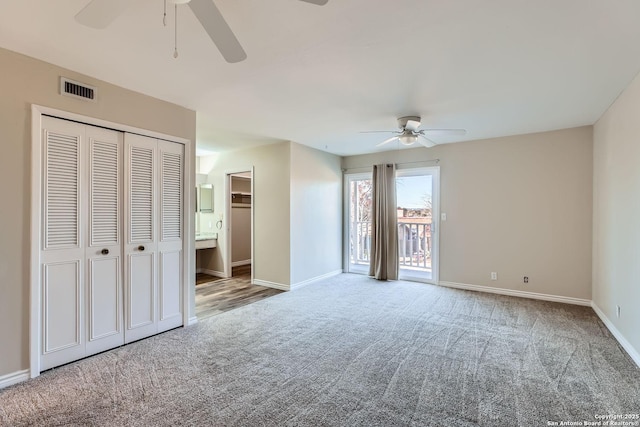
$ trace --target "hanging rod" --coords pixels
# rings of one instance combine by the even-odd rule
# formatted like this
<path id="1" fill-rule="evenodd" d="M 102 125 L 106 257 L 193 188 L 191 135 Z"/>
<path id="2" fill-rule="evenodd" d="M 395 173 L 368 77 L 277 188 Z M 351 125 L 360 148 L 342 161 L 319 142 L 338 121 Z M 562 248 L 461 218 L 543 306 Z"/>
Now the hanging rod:
<path id="1" fill-rule="evenodd" d="M 433 162 L 437 164 L 441 161 L 438 157 L 437 159 L 433 159 L 417 161 L 405 162 L 394 162 L 386 163 L 388 162 L 383 162 L 383 164 L 391 164 L 391 163 L 397 166 L 400 165 L 406 165 L 413 164 L 426 163 Z M 342 168 L 343 173 L 349 170 L 366 169 L 370 169 L 373 165 L 372 163 L 371 165 L 359 166 L 356 167 Z"/>

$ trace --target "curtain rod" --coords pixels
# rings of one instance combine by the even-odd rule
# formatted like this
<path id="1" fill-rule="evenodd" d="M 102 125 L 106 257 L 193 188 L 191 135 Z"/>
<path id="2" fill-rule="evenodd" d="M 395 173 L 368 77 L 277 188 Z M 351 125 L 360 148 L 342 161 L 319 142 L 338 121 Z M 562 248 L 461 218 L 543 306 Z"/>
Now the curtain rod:
<path id="1" fill-rule="evenodd" d="M 438 159 L 422 160 L 420 161 L 402 162 L 393 163 L 395 165 L 405 165 L 422 163 L 435 162 L 437 165 L 440 161 L 439 157 Z M 344 172 L 348 170 L 359 169 L 365 169 L 370 168 L 374 165 L 372 163 L 371 165 L 359 166 L 356 167 L 342 168 L 343 173 Z M 383 162 L 383 164 L 391 164 L 391 163 Z"/>

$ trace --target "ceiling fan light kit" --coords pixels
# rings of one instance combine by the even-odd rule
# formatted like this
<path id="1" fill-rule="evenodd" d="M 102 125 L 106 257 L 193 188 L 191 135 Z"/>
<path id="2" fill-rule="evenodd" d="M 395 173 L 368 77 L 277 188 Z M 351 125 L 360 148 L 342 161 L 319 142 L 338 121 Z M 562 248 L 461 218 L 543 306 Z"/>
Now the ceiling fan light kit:
<path id="1" fill-rule="evenodd" d="M 390 133 L 394 133 L 397 135 L 387 139 L 376 145 L 377 147 L 385 145 L 396 140 L 406 146 L 412 145 L 417 141 L 422 145 L 429 148 L 438 144 L 436 142 L 426 137 L 425 133 L 431 133 L 443 136 L 466 135 L 466 130 L 462 129 L 424 129 L 418 130 L 421 124 L 421 117 L 417 116 L 405 116 L 397 119 L 399 131 L 387 131 Z"/>
<path id="2" fill-rule="evenodd" d="M 413 134 L 413 132 L 408 130 L 402 133 L 398 138 L 403 145 L 411 145 L 417 141 L 418 137 L 417 135 Z"/>

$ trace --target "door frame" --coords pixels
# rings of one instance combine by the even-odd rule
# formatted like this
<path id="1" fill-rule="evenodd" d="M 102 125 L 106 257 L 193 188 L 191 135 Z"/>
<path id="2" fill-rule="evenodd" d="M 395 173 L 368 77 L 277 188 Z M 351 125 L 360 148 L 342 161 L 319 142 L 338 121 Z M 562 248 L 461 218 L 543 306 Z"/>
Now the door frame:
<path id="1" fill-rule="evenodd" d="M 432 199 L 432 226 L 434 231 L 432 233 L 432 272 L 431 279 L 403 275 L 398 279 L 403 280 L 422 282 L 434 284 L 438 284 L 439 278 L 439 263 L 440 259 L 439 254 L 440 218 L 440 166 L 423 166 L 413 167 L 406 165 L 399 164 L 396 170 L 400 171 L 413 170 L 426 172 L 432 176 L 432 186 L 433 190 Z M 345 226 L 343 228 L 343 271 L 348 273 L 361 274 L 368 274 L 361 271 L 350 271 L 350 223 L 349 218 L 351 206 L 349 185 L 350 181 L 367 178 L 372 179 L 372 172 L 362 172 L 344 173 L 343 186 L 343 203 L 344 209 L 343 222 Z"/>
<path id="2" fill-rule="evenodd" d="M 31 198 L 30 233 L 29 300 L 29 377 L 34 378 L 40 375 L 40 350 L 42 329 L 40 308 L 41 302 L 40 245 L 42 238 L 42 197 L 43 193 L 42 172 L 42 116 L 48 116 L 128 133 L 132 133 L 183 144 L 184 148 L 184 198 L 183 203 L 184 215 L 182 227 L 183 237 L 183 286 L 182 293 L 183 327 L 198 322 L 195 313 L 191 309 L 191 302 L 195 293 L 195 226 L 194 193 L 186 190 L 195 187 L 195 142 L 188 139 L 87 116 L 40 105 L 31 104 Z"/>
<path id="3" fill-rule="evenodd" d="M 251 210 L 250 217 L 251 231 L 250 236 L 251 240 L 250 244 L 251 248 L 251 284 L 254 284 L 255 276 L 255 184 L 255 166 L 240 168 L 225 171 L 224 200 L 224 214 L 226 218 L 225 234 L 224 239 L 225 243 L 224 258 L 224 274 L 226 278 L 232 277 L 232 242 L 231 238 L 232 218 L 232 207 L 231 176 L 244 173 L 250 173 L 251 177 Z"/>
<path id="4" fill-rule="evenodd" d="M 343 186 L 344 202 L 343 204 L 344 208 L 344 215 L 343 222 L 345 225 L 343 228 L 343 271 L 347 273 L 362 274 L 367 274 L 367 272 L 351 270 L 350 255 L 350 233 L 351 229 L 350 216 L 351 202 L 350 198 L 351 194 L 349 185 L 351 181 L 367 179 L 372 179 L 373 175 L 371 171 L 369 172 L 365 172 L 345 173 L 344 176 Z"/>
<path id="5" fill-rule="evenodd" d="M 404 280 L 428 283 L 433 284 L 438 284 L 439 278 L 439 263 L 440 207 L 440 166 L 420 166 L 418 167 L 411 167 L 397 168 L 396 177 L 401 176 L 411 176 L 427 174 L 432 176 L 432 205 L 431 209 L 432 213 L 432 229 L 431 278 L 429 279 L 418 276 L 414 276 L 403 274 L 399 270 L 399 279 Z M 403 173 L 403 171 L 411 171 L 414 173 Z"/>

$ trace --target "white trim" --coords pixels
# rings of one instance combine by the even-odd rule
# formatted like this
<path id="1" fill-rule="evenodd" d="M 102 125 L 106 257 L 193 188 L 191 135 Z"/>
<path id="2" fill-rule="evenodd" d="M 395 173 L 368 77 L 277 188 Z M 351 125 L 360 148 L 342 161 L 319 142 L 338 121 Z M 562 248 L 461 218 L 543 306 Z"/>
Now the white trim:
<path id="1" fill-rule="evenodd" d="M 640 354 L 628 341 L 621 332 L 617 329 L 613 323 L 604 313 L 597 305 L 593 300 L 590 305 L 611 333 L 628 354 L 640 369 Z"/>
<path id="2" fill-rule="evenodd" d="M 253 279 L 255 280 L 252 280 L 252 284 L 286 291 L 290 291 L 291 289 L 289 285 L 288 285 L 272 282 L 257 279 Z"/>
<path id="3" fill-rule="evenodd" d="M 231 210 L 232 206 L 231 199 L 231 175 L 246 173 L 250 174 L 251 178 L 252 204 L 251 202 L 251 256 L 253 261 L 255 259 L 254 244 L 255 214 L 255 197 L 254 182 L 255 175 L 254 166 L 249 166 L 244 168 L 230 169 L 224 171 L 225 181 L 223 197 L 224 197 L 224 215 L 226 222 L 224 239 L 225 247 L 223 253 L 223 265 L 225 277 L 232 277 L 232 242 L 231 235 L 232 221 Z M 252 268 L 252 280 L 254 277 L 254 268 Z"/>
<path id="4" fill-rule="evenodd" d="M 532 299 L 550 301 L 583 306 L 591 306 L 591 300 L 577 298 L 554 295 L 530 292 L 476 285 L 475 285 L 444 281 L 437 282 L 439 286 L 452 288 L 483 292 L 511 296 Z"/>
<path id="5" fill-rule="evenodd" d="M 357 271 L 351 269 L 350 258 L 350 230 L 351 224 L 349 220 L 350 200 L 350 183 L 355 180 L 372 179 L 372 170 L 370 167 L 368 172 L 359 172 L 355 173 L 347 172 L 343 173 L 343 254 L 343 268 L 344 272 L 353 273 L 360 273 Z"/>
<path id="6" fill-rule="evenodd" d="M 178 143 L 184 144 L 184 181 L 185 189 L 194 188 L 195 149 L 193 141 L 180 137 L 109 121 L 40 105 L 32 104 L 31 109 L 31 216 L 30 262 L 29 277 L 30 286 L 29 343 L 29 366 L 28 375 L 32 378 L 39 376 L 40 372 L 40 336 L 41 332 L 40 299 L 40 261 L 42 185 L 41 154 L 42 116 L 45 115 L 74 121 L 86 124 Z M 192 210 L 193 203 L 191 191 L 185 191 L 184 204 L 185 215 L 183 219 L 183 242 L 182 249 L 184 254 L 183 263 L 183 293 L 182 298 L 183 324 L 190 319 L 191 301 L 195 294 L 195 217 Z"/>
<path id="7" fill-rule="evenodd" d="M 30 377 L 29 370 L 24 370 L 20 371 L 16 371 L 16 372 L 0 376 L 0 389 L 2 389 L 21 382 L 28 380 Z"/>
<path id="8" fill-rule="evenodd" d="M 215 277 L 222 278 L 227 278 L 231 276 L 226 276 L 224 272 L 219 272 L 221 271 L 206 269 L 202 268 L 198 268 L 198 273 L 202 273 L 210 275 Z"/>
<path id="9" fill-rule="evenodd" d="M 289 290 L 296 290 L 308 285 L 319 281 L 325 279 L 339 275 L 343 273 L 342 269 L 338 269 L 340 270 L 335 270 L 325 274 L 308 279 L 291 285 Z"/>
<path id="10" fill-rule="evenodd" d="M 187 324 L 186 322 L 186 326 L 191 326 L 196 324 L 197 322 L 198 324 L 198 318 L 195 316 L 189 318 Z"/>
<path id="11" fill-rule="evenodd" d="M 249 260 L 244 260 L 232 262 L 231 265 L 233 267 L 248 265 L 251 265 L 252 261 L 251 259 L 247 259 Z"/>
<path id="12" fill-rule="evenodd" d="M 41 319 L 40 312 L 40 254 L 41 232 L 41 217 L 42 203 L 41 196 L 42 192 L 41 185 L 41 147 L 42 125 L 42 111 L 36 105 L 32 105 L 32 124 L 31 135 L 32 139 L 31 150 L 31 227 L 30 250 L 30 319 L 29 333 L 30 375 L 32 379 L 40 374 L 40 323 Z"/>

